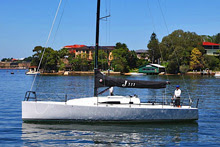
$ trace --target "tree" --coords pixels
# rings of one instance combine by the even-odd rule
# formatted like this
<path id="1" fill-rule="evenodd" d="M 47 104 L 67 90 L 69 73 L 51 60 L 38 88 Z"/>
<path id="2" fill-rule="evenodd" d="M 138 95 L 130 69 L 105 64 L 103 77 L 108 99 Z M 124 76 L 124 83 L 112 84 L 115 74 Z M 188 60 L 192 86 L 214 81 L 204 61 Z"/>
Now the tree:
<path id="1" fill-rule="evenodd" d="M 166 71 L 169 73 L 173 74 L 177 74 L 179 71 L 178 64 L 176 64 L 176 61 L 172 60 L 173 61 L 169 61 L 167 67 Z"/>
<path id="2" fill-rule="evenodd" d="M 124 72 L 128 72 L 129 70 L 129 66 L 127 60 L 129 56 L 128 53 L 129 55 L 129 49 L 128 49 L 126 44 L 122 43 L 118 42 L 120 43 L 116 43 L 116 47 L 115 47 L 116 49 L 112 51 L 113 58 L 112 63 L 112 65 L 115 71 Z"/>
<path id="3" fill-rule="evenodd" d="M 210 42 L 220 44 L 220 33 L 217 34 L 212 36 L 206 35 L 201 35 L 201 36 L 203 39 L 203 41 L 208 42 Z"/>
<path id="4" fill-rule="evenodd" d="M 58 51 L 58 54 L 59 58 L 64 58 L 65 56 L 69 56 L 70 54 L 68 49 L 66 48 L 62 48 L 62 49 Z"/>
<path id="5" fill-rule="evenodd" d="M 219 33 L 215 35 L 215 41 L 214 42 L 218 44 L 220 44 L 220 33 Z"/>
<path id="6" fill-rule="evenodd" d="M 34 52 L 36 53 L 32 56 L 33 58 L 31 62 L 31 65 L 34 66 L 38 66 L 38 65 L 40 61 L 41 55 L 43 51 L 43 47 L 41 46 L 37 46 L 33 49 L 33 53 Z"/>
<path id="7" fill-rule="evenodd" d="M 59 52 L 52 49 L 53 48 L 47 47 L 49 48 L 45 48 L 44 56 L 43 56 L 40 68 L 47 72 L 51 72 L 53 70 L 57 71 L 58 70 L 57 66 L 59 58 L 58 53 Z M 33 58 L 31 62 L 31 66 L 32 65 L 38 66 L 38 65 L 40 62 L 40 60 L 43 54 L 44 48 L 40 46 L 36 46 L 33 50 L 33 52 L 37 52 L 33 55 Z"/>
<path id="8" fill-rule="evenodd" d="M 147 44 L 149 57 L 151 59 L 152 63 L 158 63 L 158 59 L 159 59 L 161 55 L 160 56 L 159 42 L 157 38 L 156 39 L 156 34 L 154 33 L 152 33 L 150 40 L 148 46 Z"/>
<path id="9" fill-rule="evenodd" d="M 101 50 L 99 50 L 98 59 L 98 65 L 99 67 L 97 68 L 104 70 L 105 70 L 109 69 L 108 62 L 108 55 L 105 51 Z M 89 69 L 93 69 L 94 67 L 94 60 L 92 60 L 91 65 L 92 67 Z M 95 59 L 95 54 L 93 54 L 93 59 Z"/>
<path id="10" fill-rule="evenodd" d="M 58 70 L 57 66 L 59 58 L 58 53 L 58 51 L 53 50 L 53 49 L 49 47 L 45 49 L 44 57 L 42 61 L 42 66 L 40 67 L 43 67 L 44 71 L 49 72 L 53 70 L 57 71 Z"/>
<path id="11" fill-rule="evenodd" d="M 24 58 L 23 61 L 30 62 L 32 61 L 33 57 L 31 56 Z"/>
<path id="12" fill-rule="evenodd" d="M 188 69 L 189 71 L 189 66 L 187 65 L 181 65 L 180 68 L 180 72 L 183 73 L 187 73 Z"/>
<path id="13" fill-rule="evenodd" d="M 162 53 L 162 57 L 164 61 L 168 62 L 168 66 L 169 70 L 166 71 L 171 72 L 173 73 L 179 71 L 180 66 L 185 65 L 189 65 L 190 57 L 191 53 L 194 48 L 197 48 L 202 54 L 202 56 L 205 52 L 205 51 L 202 45 L 202 41 L 203 41 L 202 37 L 193 32 L 185 32 L 182 30 L 176 30 L 167 36 L 163 37 L 162 41 L 160 44 L 160 48 Z M 176 63 L 176 65 L 172 67 L 170 66 Z"/>
<path id="14" fill-rule="evenodd" d="M 13 58 L 4 58 L 0 61 L 3 62 L 7 62 L 12 61 Z"/>
<path id="15" fill-rule="evenodd" d="M 136 68 L 138 68 L 146 65 L 150 63 L 146 60 L 144 59 L 137 59 Z"/>
<path id="16" fill-rule="evenodd" d="M 217 50 L 218 57 L 220 60 L 220 48 L 219 50 Z"/>
<path id="17" fill-rule="evenodd" d="M 127 64 L 128 62 L 129 69 L 132 69 L 137 68 L 137 62 L 138 60 L 137 55 L 135 51 L 131 51 L 127 53 L 126 58 Z"/>
<path id="18" fill-rule="evenodd" d="M 201 70 L 199 69 L 203 68 L 202 59 L 203 61 L 202 54 L 197 48 L 194 48 L 191 53 L 190 60 L 190 69 L 193 70 Z"/>
<path id="19" fill-rule="evenodd" d="M 209 55 L 204 55 L 205 67 L 205 68 L 209 68 L 211 70 L 219 70 L 220 66 L 220 61 L 217 57 Z"/>
<path id="20" fill-rule="evenodd" d="M 83 53 L 78 55 L 74 58 L 73 58 L 69 61 L 72 66 L 72 69 L 78 71 L 87 71 L 89 69 L 89 65 L 87 57 L 87 56 L 88 55 Z"/>
<path id="21" fill-rule="evenodd" d="M 207 35 L 201 35 L 202 38 L 204 42 L 215 42 L 215 38 L 216 40 L 215 35 L 211 36 Z"/>

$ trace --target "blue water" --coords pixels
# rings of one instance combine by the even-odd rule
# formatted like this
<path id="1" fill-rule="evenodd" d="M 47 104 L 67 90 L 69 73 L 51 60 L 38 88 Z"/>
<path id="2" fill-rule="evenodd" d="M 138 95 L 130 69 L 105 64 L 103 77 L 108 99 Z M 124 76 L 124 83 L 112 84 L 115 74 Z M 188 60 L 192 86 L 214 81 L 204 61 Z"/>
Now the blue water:
<path id="1" fill-rule="evenodd" d="M 218 79 L 213 76 L 185 76 L 185 83 L 180 76 L 155 76 L 125 77 L 132 79 L 159 80 L 167 80 L 171 81 L 171 85 L 167 88 L 166 92 L 169 98 L 172 95 L 176 84 L 181 85 L 182 93 L 182 97 L 188 97 L 188 92 L 189 92 L 195 103 L 198 97 L 200 99 L 199 108 L 199 121 L 192 123 L 187 123 L 133 124 L 86 123 L 82 124 L 78 123 L 72 124 L 37 124 L 23 123 L 21 117 L 21 102 L 24 98 L 25 92 L 30 89 L 34 76 L 25 75 L 25 70 L 0 70 L 0 146 L 105 146 L 109 145 L 116 146 L 122 146 L 126 145 L 131 146 L 198 146 L 220 146 L 220 100 L 220 79 Z M 34 85 L 34 90 L 38 91 L 39 100 L 45 99 L 50 100 L 64 101 L 64 94 L 68 94 L 68 98 L 70 98 L 93 95 L 93 76 L 38 76 Z M 140 101 L 146 101 L 145 99 L 149 94 L 153 96 L 149 99 L 153 99 L 165 91 L 164 90 L 130 89 L 115 88 L 114 90 L 115 94 L 130 95 L 136 94 L 143 99 Z M 10 73 L 14 71 L 14 75 Z M 49 95 L 44 93 L 51 93 Z"/>

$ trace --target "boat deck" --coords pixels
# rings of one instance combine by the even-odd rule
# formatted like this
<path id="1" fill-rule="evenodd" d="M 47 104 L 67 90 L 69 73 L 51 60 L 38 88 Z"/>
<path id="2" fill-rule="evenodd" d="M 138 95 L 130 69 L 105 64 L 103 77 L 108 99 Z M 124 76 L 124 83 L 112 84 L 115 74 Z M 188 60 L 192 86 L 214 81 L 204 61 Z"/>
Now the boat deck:
<path id="1" fill-rule="evenodd" d="M 114 102 L 118 102 L 119 100 L 119 99 L 113 99 L 111 98 L 112 101 L 107 101 L 109 100 L 108 97 L 90 97 L 86 98 L 81 98 L 69 100 L 67 102 L 63 102 L 45 101 L 37 101 L 37 103 L 45 104 L 63 105 L 82 106 L 89 106 L 98 107 L 102 107 L 125 108 L 143 108 L 162 109 L 196 109 L 198 108 L 193 108 L 190 106 L 185 106 L 177 107 L 175 106 L 171 103 L 164 104 L 158 103 L 141 103 L 140 101 L 138 102 L 137 100 L 135 101 L 136 98 L 132 98 L 120 97 L 120 100 L 121 103 L 112 103 Z M 36 103 L 35 101 L 28 101 L 28 103 Z M 134 103 L 129 103 L 130 101 Z M 110 102 L 111 103 L 106 103 L 106 102 Z M 137 99 L 139 99 L 138 97 Z"/>

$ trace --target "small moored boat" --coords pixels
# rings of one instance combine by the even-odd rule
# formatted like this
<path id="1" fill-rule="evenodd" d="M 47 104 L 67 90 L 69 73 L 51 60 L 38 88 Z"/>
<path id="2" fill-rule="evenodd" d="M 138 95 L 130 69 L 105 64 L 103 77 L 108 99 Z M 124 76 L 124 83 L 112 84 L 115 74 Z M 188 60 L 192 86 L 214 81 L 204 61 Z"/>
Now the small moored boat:
<path id="1" fill-rule="evenodd" d="M 217 77 L 219 77 L 220 79 L 220 72 L 216 72 L 214 76 Z"/>
<path id="2" fill-rule="evenodd" d="M 38 71 L 37 70 L 37 66 L 30 66 L 29 69 L 30 70 L 25 73 L 27 75 L 37 75 L 41 73 Z"/>

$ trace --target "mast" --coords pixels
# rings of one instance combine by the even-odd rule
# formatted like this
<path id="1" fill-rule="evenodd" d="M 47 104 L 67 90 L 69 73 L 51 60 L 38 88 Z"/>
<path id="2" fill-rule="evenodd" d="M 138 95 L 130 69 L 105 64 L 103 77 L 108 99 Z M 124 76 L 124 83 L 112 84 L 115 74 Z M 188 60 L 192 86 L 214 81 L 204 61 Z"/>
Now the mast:
<path id="1" fill-rule="evenodd" d="M 96 41 L 95 45 L 96 43 L 95 50 L 95 58 L 94 73 L 94 96 L 97 97 L 98 95 L 98 88 L 96 82 L 96 77 L 98 70 L 98 57 L 99 41 L 99 29 L 100 13 L 100 0 L 97 0 L 97 9 L 96 24 Z"/>

